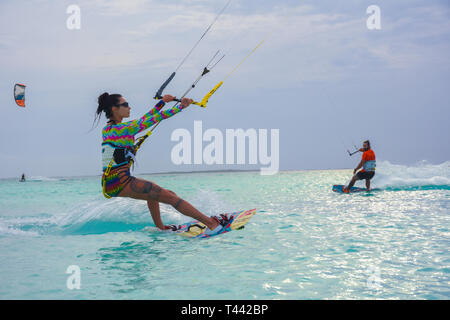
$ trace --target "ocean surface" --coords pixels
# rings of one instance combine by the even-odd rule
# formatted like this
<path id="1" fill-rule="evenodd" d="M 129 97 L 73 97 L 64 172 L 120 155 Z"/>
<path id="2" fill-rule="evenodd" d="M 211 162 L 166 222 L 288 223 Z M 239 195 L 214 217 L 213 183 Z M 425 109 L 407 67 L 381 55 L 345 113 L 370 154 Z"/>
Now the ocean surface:
<path id="1" fill-rule="evenodd" d="M 377 173 L 372 183 L 375 191 L 352 194 L 339 194 L 332 192 L 332 184 L 346 184 L 352 175 L 352 170 L 295 171 L 282 172 L 273 176 L 263 176 L 256 172 L 229 172 L 140 175 L 173 191 L 208 215 L 254 208 L 258 211 L 244 229 L 202 240 L 185 238 L 171 233 L 156 231 L 144 201 L 116 198 L 109 201 L 102 196 L 99 177 L 67 178 L 32 177 L 23 184 L 16 179 L 0 180 L 0 299 L 450 299 L 450 162 L 437 165 L 422 163 L 412 166 L 395 165 L 385 161 L 378 164 Z M 169 206 L 161 205 L 163 223 L 182 223 L 190 220 Z"/>

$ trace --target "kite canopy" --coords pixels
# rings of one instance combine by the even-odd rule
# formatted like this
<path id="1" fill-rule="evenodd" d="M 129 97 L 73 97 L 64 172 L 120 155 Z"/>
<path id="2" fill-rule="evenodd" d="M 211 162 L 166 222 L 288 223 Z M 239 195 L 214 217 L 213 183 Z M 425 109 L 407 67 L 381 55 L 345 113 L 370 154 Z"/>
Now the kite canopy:
<path id="1" fill-rule="evenodd" d="M 23 84 L 15 84 L 14 89 L 14 98 L 17 105 L 21 107 L 25 107 L 25 87 L 27 87 Z"/>

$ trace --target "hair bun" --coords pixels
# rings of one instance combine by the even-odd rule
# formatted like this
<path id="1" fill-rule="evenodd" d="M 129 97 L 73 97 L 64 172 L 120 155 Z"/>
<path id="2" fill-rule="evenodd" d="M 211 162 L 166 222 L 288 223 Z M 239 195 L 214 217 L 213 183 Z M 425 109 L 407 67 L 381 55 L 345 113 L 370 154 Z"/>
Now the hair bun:
<path id="1" fill-rule="evenodd" d="M 109 94 L 109 93 L 107 92 L 103 93 L 103 94 L 99 96 L 98 101 L 99 106 L 101 106 L 103 110 L 104 108 L 108 103 L 109 95 Z"/>

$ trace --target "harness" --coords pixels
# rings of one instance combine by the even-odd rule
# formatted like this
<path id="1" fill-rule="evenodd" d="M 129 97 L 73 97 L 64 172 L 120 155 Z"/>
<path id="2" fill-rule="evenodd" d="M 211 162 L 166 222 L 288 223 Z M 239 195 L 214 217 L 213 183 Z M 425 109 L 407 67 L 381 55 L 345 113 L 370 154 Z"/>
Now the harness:
<path id="1" fill-rule="evenodd" d="M 363 168 L 366 171 L 375 171 L 376 169 L 376 161 L 374 160 L 369 160 L 364 163 Z"/>
<path id="2" fill-rule="evenodd" d="M 112 198 L 106 193 L 105 186 L 105 178 L 109 175 L 111 170 L 125 165 L 134 163 L 136 151 L 134 147 L 119 147 L 107 142 L 102 144 L 102 161 L 104 173 L 102 177 L 102 188 L 103 194 L 107 199 Z"/>

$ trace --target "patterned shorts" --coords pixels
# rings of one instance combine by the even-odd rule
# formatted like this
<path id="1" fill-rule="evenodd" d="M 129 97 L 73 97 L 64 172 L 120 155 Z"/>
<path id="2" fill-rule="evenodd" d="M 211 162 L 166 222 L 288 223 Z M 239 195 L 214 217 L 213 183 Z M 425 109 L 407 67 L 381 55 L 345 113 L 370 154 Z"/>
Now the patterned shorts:
<path id="1" fill-rule="evenodd" d="M 108 176 L 102 175 L 102 189 L 104 186 L 104 191 L 108 196 L 113 197 L 117 197 L 124 188 L 133 178 L 130 173 L 129 166 L 125 165 L 111 170 Z"/>

